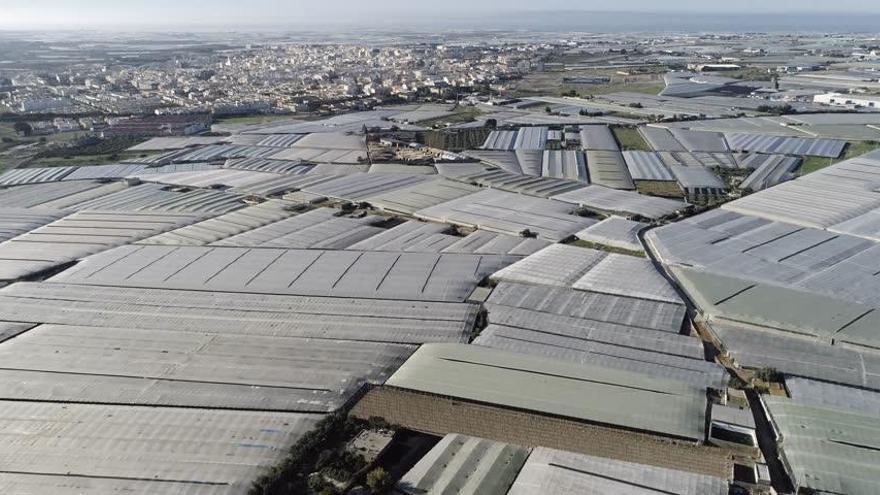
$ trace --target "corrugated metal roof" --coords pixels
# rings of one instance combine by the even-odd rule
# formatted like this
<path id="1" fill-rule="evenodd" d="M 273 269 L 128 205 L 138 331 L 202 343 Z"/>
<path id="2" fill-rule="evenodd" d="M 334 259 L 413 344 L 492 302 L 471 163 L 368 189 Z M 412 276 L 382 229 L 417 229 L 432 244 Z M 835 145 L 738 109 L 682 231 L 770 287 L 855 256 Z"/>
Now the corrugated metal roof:
<path id="1" fill-rule="evenodd" d="M 48 210 L 30 210 L 22 208 L 12 208 L 0 207 L 0 242 L 5 241 L 54 221 L 66 214 L 60 211 Z"/>
<path id="2" fill-rule="evenodd" d="M 484 143 L 481 149 L 488 150 L 511 151 L 515 148 L 518 132 L 511 130 L 497 130 L 491 132 Z"/>
<path id="3" fill-rule="evenodd" d="M 613 216 L 604 220 L 577 233 L 576 236 L 578 239 L 606 246 L 638 252 L 643 252 L 644 248 L 638 236 L 639 232 L 647 227 L 647 224 L 626 219 L 619 217 Z"/>
<path id="4" fill-rule="evenodd" d="M 70 166 L 66 167 L 28 168 L 12 169 L 0 174 L 0 186 L 9 186 L 50 182 L 55 182 L 59 181 L 77 169 L 77 167 Z"/>
<path id="5" fill-rule="evenodd" d="M 440 177 L 432 180 L 419 182 L 402 188 L 393 190 L 369 197 L 369 203 L 375 207 L 386 211 L 397 212 L 411 215 L 419 210 L 439 205 L 445 202 L 471 194 L 480 190 L 478 187 Z"/>
<path id="6" fill-rule="evenodd" d="M 634 189 L 634 185 L 628 171 L 623 155 L 617 151 L 587 151 L 586 154 L 589 173 L 589 179 L 591 183 L 615 189 L 620 189 L 629 190 Z"/>
<path id="7" fill-rule="evenodd" d="M 552 241 L 562 240 L 592 224 L 595 220 L 571 214 L 573 209 L 571 205 L 556 201 L 490 189 L 485 190 L 415 212 L 416 217 L 435 221 L 451 223 L 468 227 L 478 227 L 486 230 L 516 235 L 529 231 L 544 239 Z"/>
<path id="8" fill-rule="evenodd" d="M 235 210 L 245 206 L 242 196 L 223 191 L 178 188 L 156 184 L 144 184 L 126 188 L 117 192 L 100 197 L 85 200 L 68 207 L 80 210 L 123 211 L 160 211 L 186 213 L 209 213 L 220 214 Z"/>
<path id="9" fill-rule="evenodd" d="M 543 150 L 545 149 L 549 128 L 545 127 L 522 127 L 518 131 L 514 145 L 514 149 L 523 150 Z"/>
<path id="10" fill-rule="evenodd" d="M 202 216 L 181 214 L 156 213 L 83 212 L 79 212 L 64 217 L 29 231 L 0 244 L 0 280 L 14 280 L 126 243 L 138 240 L 200 220 Z"/>
<path id="11" fill-rule="evenodd" d="M 563 150 L 544 151 L 542 170 L 542 176 L 589 183 L 586 167 L 586 160 L 584 155 L 581 151 Z"/>
<path id="12" fill-rule="evenodd" d="M 88 482 L 88 490 L 109 486 L 100 480 L 117 480 L 111 487 L 126 491 L 142 488 L 144 493 L 163 493 L 167 483 L 183 493 L 233 494 L 245 492 L 252 481 L 267 467 L 281 460 L 289 447 L 313 426 L 321 416 L 312 414 L 195 409 L 12 401 L 0 401 L 0 428 L 7 436 L 0 449 L 6 471 L 22 474 L 55 476 L 54 482 L 43 481 L 44 493 L 69 493 L 63 485 L 74 479 L 74 483 Z M 203 486 L 223 488 L 206 492 L 200 490 Z M 53 488 L 62 484 L 60 492 Z M 13 486 L 22 484 L 13 480 Z"/>
<path id="13" fill-rule="evenodd" d="M 615 151 L 620 151 L 617 141 L 614 135 L 608 126 L 582 126 L 580 129 L 580 137 L 581 145 L 584 150 Z"/>
<path id="14" fill-rule="evenodd" d="M 690 193 L 694 193 L 702 191 L 721 192 L 726 190 L 727 186 L 720 178 L 707 168 L 700 166 L 689 167 L 673 165 L 669 167 L 671 172 L 675 177 L 677 181 L 684 189 Z"/>
<path id="15" fill-rule="evenodd" d="M 529 453 L 528 449 L 494 441 L 457 434 L 448 434 L 423 457 L 396 485 L 396 491 L 408 495 L 421 495 L 429 493 L 454 493 L 462 495 L 505 495 L 519 472 Z"/>
<path id="16" fill-rule="evenodd" d="M 434 301 L 464 301 L 483 278 L 519 258 L 490 255 L 375 252 L 259 248 L 142 246 L 124 246 L 84 260 L 75 267 L 50 279 L 54 282 L 126 287 L 136 287 L 233 292 L 259 294 L 280 294 Z"/>
<path id="17" fill-rule="evenodd" d="M 653 378 L 641 374 L 588 365 L 557 362 L 538 357 L 469 345 L 443 344 L 426 344 L 414 353 L 386 383 L 390 386 L 524 410 L 533 412 L 646 431 L 661 435 L 701 441 L 705 434 L 705 391 L 678 382 Z"/>
<path id="18" fill-rule="evenodd" d="M 803 155 L 833 158 L 840 157 L 846 145 L 846 141 L 829 139 L 819 139 L 771 136 L 756 134 L 726 133 L 725 137 L 731 150 L 777 154 Z"/>
<path id="19" fill-rule="evenodd" d="M 121 328 L 171 330 L 183 332 L 204 332 L 206 326 L 218 334 L 243 334 L 259 336 L 297 337 L 394 343 L 461 342 L 473 327 L 479 308 L 472 304 L 334 297 L 321 297 L 110 287 L 53 283 L 15 283 L 0 290 L 0 319 L 8 321 L 33 322 Z"/>
<path id="20" fill-rule="evenodd" d="M 536 311 L 545 314 L 551 314 L 600 322 L 613 323 L 630 327 L 634 327 L 667 335 L 680 333 L 686 310 L 683 305 L 659 301 L 655 301 L 602 293 L 598 293 L 551 286 L 542 286 L 500 282 L 491 295 L 487 304 L 506 306 Z M 506 323 L 496 319 L 499 324 L 515 324 L 515 319 Z"/>
<path id="21" fill-rule="evenodd" d="M 385 231 L 373 225 L 383 222 L 386 218 L 374 215 L 358 217 L 340 215 L 340 210 L 329 208 L 319 208 L 298 215 L 280 219 L 276 222 L 268 223 L 212 243 L 213 246 L 315 249 L 345 249 L 354 244 Z"/>
<path id="22" fill-rule="evenodd" d="M 875 415 L 868 415 L 840 409 L 809 406 L 795 403 L 786 398 L 771 396 L 761 396 L 772 422 L 781 436 L 780 451 L 784 463 L 793 476 L 793 480 L 798 488 L 808 488 L 822 492 L 839 493 L 851 495 L 873 495 L 880 481 L 880 430 Z"/>
<path id="23" fill-rule="evenodd" d="M 595 211 L 655 219 L 670 215 L 687 208 L 688 204 L 681 201 L 642 195 L 634 192 L 622 191 L 594 185 L 586 187 L 554 196 L 555 200 L 578 205 Z"/>
<path id="24" fill-rule="evenodd" d="M 675 179 L 662 160 L 656 153 L 640 151 L 624 151 L 623 154 L 628 169 L 633 180 L 637 181 L 641 180 L 646 181 L 675 181 Z"/>
<path id="25" fill-rule="evenodd" d="M 880 418 L 880 392 L 845 386 L 793 376 L 785 377 L 785 385 L 793 402 L 810 406 L 845 409 Z"/>
<path id="26" fill-rule="evenodd" d="M 674 128 L 669 130 L 676 140 L 680 142 L 688 152 L 713 152 L 724 153 L 729 151 L 728 147 L 723 134 L 714 132 L 696 131 Z"/>
<path id="27" fill-rule="evenodd" d="M 0 372 L 0 397 L 17 400 L 234 409 L 252 409 L 294 412 L 330 412 L 342 406 L 366 382 L 380 384 L 415 350 L 416 346 L 215 332 L 208 324 L 199 333 L 172 330 L 112 328 L 87 326 L 39 325 L 0 346 L 0 353 L 6 365 Z"/>
<path id="28" fill-rule="evenodd" d="M 265 159 L 263 158 L 243 158 L 229 160 L 224 164 L 224 168 L 243 170 L 250 170 L 264 172 L 269 172 L 283 174 L 302 174 L 307 173 L 313 169 L 315 165 L 299 163 L 294 161 Z"/>
<path id="29" fill-rule="evenodd" d="M 754 369 L 765 368 L 772 368 L 784 373 L 788 376 L 798 376 L 876 390 L 880 390 L 880 355 L 874 352 L 866 352 L 850 349 L 800 337 L 754 329 L 743 325 L 733 325 L 725 323 L 713 322 L 711 328 L 738 365 Z"/>
<path id="30" fill-rule="evenodd" d="M 48 203 L 75 195 L 93 197 L 107 193 L 107 189 L 112 188 L 118 189 L 121 185 L 105 185 L 91 181 L 67 181 L 63 182 L 17 186 L 0 189 L 0 203 L 5 207 L 28 208 L 40 206 L 46 208 L 60 209 L 66 206 L 47 206 Z"/>
<path id="31" fill-rule="evenodd" d="M 739 186 L 742 189 L 747 189 L 753 191 L 759 191 L 776 185 L 794 178 L 796 170 L 800 167 L 801 161 L 799 158 L 780 155 L 763 155 L 755 154 L 747 158 L 743 163 L 743 167 L 753 168 L 755 171 L 742 181 Z"/>
<path id="32" fill-rule="evenodd" d="M 683 145 L 674 137 L 668 129 L 648 126 L 639 126 L 639 131 L 644 138 L 651 146 L 656 151 L 667 151 L 672 152 L 687 151 Z"/>
<path id="33" fill-rule="evenodd" d="M 830 228 L 871 212 L 880 208 L 880 193 L 876 191 L 880 178 L 880 158 L 867 155 L 830 166 L 818 171 L 724 205 L 725 209 L 769 219 L 783 221 L 809 227 Z"/>
<path id="34" fill-rule="evenodd" d="M 567 452 L 539 447 L 533 451 L 507 495 L 580 494 L 609 495 L 649 495 L 658 493 L 681 495 L 727 495 L 729 488 L 727 482 L 718 478 L 658 467 Z"/>

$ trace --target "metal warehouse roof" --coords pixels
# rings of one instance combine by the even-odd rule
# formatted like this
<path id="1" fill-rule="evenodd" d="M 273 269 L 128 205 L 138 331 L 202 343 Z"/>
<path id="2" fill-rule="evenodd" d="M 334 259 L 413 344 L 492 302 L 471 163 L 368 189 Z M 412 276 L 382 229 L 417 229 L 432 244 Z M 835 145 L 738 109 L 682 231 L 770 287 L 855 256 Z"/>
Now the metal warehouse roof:
<path id="1" fill-rule="evenodd" d="M 259 153 L 243 154 L 228 156 L 224 156 L 224 158 L 234 158 L 238 156 L 255 156 L 277 160 L 303 161 L 307 162 L 350 165 L 356 165 L 366 162 L 368 154 L 366 149 L 359 149 L 355 150 L 331 148 L 315 148 L 299 147 L 296 143 L 293 147 L 287 148 L 258 148 L 262 150 L 272 150 L 271 154 L 263 152 Z"/>
<path id="2" fill-rule="evenodd" d="M 668 167 L 678 166 L 689 167 L 699 167 L 729 169 L 737 169 L 742 168 L 735 155 L 730 153 L 704 152 L 656 152 L 652 155 Z"/>
<path id="3" fill-rule="evenodd" d="M 514 151 L 523 174 L 526 175 L 539 177 L 542 175 L 543 157 L 543 149 L 517 149 Z"/>
<path id="4" fill-rule="evenodd" d="M 782 155 L 762 155 L 756 154 L 750 156 L 743 161 L 743 166 L 756 170 L 740 183 L 739 188 L 754 191 L 759 191 L 776 185 L 783 182 L 793 179 L 797 170 L 801 165 L 801 160 L 796 157 L 790 157 Z"/>
<path id="5" fill-rule="evenodd" d="M 444 178 L 436 178 L 429 181 L 419 182 L 409 186 L 369 197 L 369 203 L 375 207 L 383 210 L 402 213 L 411 215 L 419 210 L 435 206 L 450 200 L 456 199 L 471 194 L 480 190 L 478 187 Z"/>
<path id="6" fill-rule="evenodd" d="M 120 163 L 122 164 L 116 164 L 89 166 L 80 167 L 68 175 L 64 177 L 64 180 L 106 179 L 118 179 L 142 173 L 146 173 L 150 170 L 147 165 Z"/>
<path id="7" fill-rule="evenodd" d="M 184 162 L 206 162 L 236 158 L 252 158 L 257 157 L 266 158 L 270 157 L 279 152 L 279 148 L 272 148 L 244 145 L 216 144 L 189 150 L 185 153 L 174 158 L 175 161 Z"/>
<path id="8" fill-rule="evenodd" d="M 644 299 L 676 303 L 683 302 L 676 291 L 663 275 L 658 271 L 650 260 L 626 255 L 621 255 L 612 253 L 597 263 L 586 272 L 571 286 L 575 289 L 606 293 Z"/>
<path id="9" fill-rule="evenodd" d="M 847 143 L 841 140 L 770 136 L 764 135 L 733 133 L 726 133 L 725 137 L 731 150 L 778 154 L 803 155 L 833 158 L 840 157 Z"/>
<path id="10" fill-rule="evenodd" d="M 462 182 L 476 184 L 486 187 L 511 192 L 525 194 L 542 198 L 547 198 L 552 196 L 584 187 L 583 183 L 563 179 L 547 177 L 540 177 L 540 161 L 539 163 L 538 176 L 515 174 L 498 169 L 482 170 L 471 173 L 458 174 L 453 179 Z"/>
<path id="11" fill-rule="evenodd" d="M 719 365 L 705 361 L 702 343 L 696 338 L 602 320 L 606 316 L 600 313 L 581 318 L 545 313 L 523 308 L 502 305 L 493 302 L 486 305 L 489 324 L 472 343 L 479 345 L 577 363 L 585 363 L 643 373 L 653 376 L 681 381 L 695 386 L 723 389 L 727 382 L 727 372 Z M 642 312 L 651 308 L 636 308 Z"/>
<path id="12" fill-rule="evenodd" d="M 279 174 L 246 170 L 224 169 L 189 172 L 178 172 L 163 174 L 151 173 L 137 176 L 143 181 L 194 187 L 207 188 L 218 186 L 223 186 L 231 188 L 243 187 L 273 179 L 278 178 Z"/>
<path id="13" fill-rule="evenodd" d="M 213 243 L 289 217 L 296 214 L 288 210 L 294 203 L 277 200 L 271 200 L 256 205 L 247 207 L 145 239 L 141 242 L 145 244 L 190 245 L 198 246 Z"/>
<path id="14" fill-rule="evenodd" d="M 488 150 L 511 151 L 515 148 L 518 132 L 511 130 L 495 130 L 490 133 L 483 145 L 481 149 Z"/>
<path id="15" fill-rule="evenodd" d="M 0 174 L 0 186 L 9 186 L 60 181 L 78 167 L 68 166 L 66 167 L 27 168 L 12 169 Z"/>
<path id="16" fill-rule="evenodd" d="M 546 150 L 543 155 L 542 176 L 589 183 L 589 180 L 586 167 L 586 160 L 583 152 L 570 150 Z"/>
<path id="17" fill-rule="evenodd" d="M 373 225 L 385 221 L 384 217 L 371 215 L 358 218 L 338 215 L 340 210 L 328 208 L 319 208 L 263 225 L 215 242 L 210 245 L 217 246 L 293 248 L 310 249 L 344 249 L 356 243 L 386 231 Z"/>
<path id="18" fill-rule="evenodd" d="M 408 221 L 351 246 L 353 250 L 411 252 L 455 253 L 517 255 L 525 256 L 533 253 L 547 246 L 549 242 L 536 239 L 520 237 L 478 230 L 464 237 L 448 234 L 449 225 L 412 221 Z"/>
<path id="19" fill-rule="evenodd" d="M 729 151 L 728 147 L 723 134 L 714 132 L 694 131 L 674 128 L 669 130 L 674 138 L 682 144 L 687 151 L 692 152 L 713 152 L 724 153 Z"/>
<path id="20" fill-rule="evenodd" d="M 582 290 L 619 295 L 630 297 L 676 303 L 682 302 L 673 288 L 647 259 L 560 244 L 554 244 L 493 274 L 491 278 L 498 281 L 516 282 L 567 287 Z"/>
<path id="21" fill-rule="evenodd" d="M 338 176 L 328 181 L 302 186 L 304 191 L 314 194 L 351 201 L 362 201 L 374 196 L 387 193 L 423 182 L 436 179 L 422 175 L 402 174 L 380 174 L 358 173 L 342 176 Z"/>
<path id="22" fill-rule="evenodd" d="M 638 130 L 654 151 L 667 151 L 672 152 L 687 151 L 683 145 L 676 139 L 668 129 L 648 126 L 640 126 Z"/>
<path id="23" fill-rule="evenodd" d="M 763 396 L 762 399 L 773 423 L 781 437 L 780 452 L 783 461 L 798 488 L 809 488 L 820 492 L 843 493 L 850 495 L 873 495 L 880 481 L 880 429 L 875 415 L 869 415 L 833 408 L 825 408 L 802 405 L 781 397 Z"/>
<path id="24" fill-rule="evenodd" d="M 674 177 L 668 169 L 658 154 L 650 152 L 638 151 L 624 151 L 623 155 L 632 179 L 636 181 L 675 181 Z"/>
<path id="25" fill-rule="evenodd" d="M 7 240 L 52 222 L 65 215 L 63 212 L 51 210 L 32 210 L 21 208 L 12 208 L 0 207 L 0 242 Z"/>
<path id="26" fill-rule="evenodd" d="M 208 324 L 199 332 L 54 325 L 40 325 L 0 345 L 0 353 L 6 365 L 0 372 L 0 397 L 7 399 L 78 403 L 107 403 L 132 405 L 271 410 L 294 412 L 330 412 L 342 406 L 366 382 L 381 384 L 416 348 L 408 345 L 253 335 L 217 332 Z"/>
<path id="27" fill-rule="evenodd" d="M 473 150 L 468 150 L 462 153 L 471 158 L 476 159 L 515 174 L 524 174 L 516 153 L 509 151 Z"/>
<path id="28" fill-rule="evenodd" d="M 590 242 L 606 246 L 637 252 L 644 252 L 644 248 L 638 236 L 639 232 L 645 229 L 648 225 L 644 223 L 634 221 L 619 217 L 613 216 L 604 220 L 577 233 L 576 237 L 581 240 Z"/>
<path id="29" fill-rule="evenodd" d="M 569 287 L 609 254 L 606 252 L 560 244 L 553 244 L 516 263 L 493 274 L 491 278 L 497 281 L 520 282 L 554 286 Z"/>
<path id="30" fill-rule="evenodd" d="M 151 213 L 77 212 L 0 243 L 0 280 L 15 280 L 112 247 L 141 239 L 200 220 L 202 216 L 179 214 Z"/>
<path id="31" fill-rule="evenodd" d="M 664 468 L 579 454 L 539 447 L 533 450 L 518 476 L 508 495 L 577 494 L 649 495 L 663 493 L 682 495 L 727 495 L 729 488 L 727 482 L 723 479 Z"/>
<path id="32" fill-rule="evenodd" d="M 396 343 L 461 342 L 472 329 L 479 307 L 469 304 L 414 301 L 325 297 L 283 296 L 267 294 L 230 293 L 95 286 L 54 283 L 15 283 L 0 290 L 0 321 L 11 321 L 139 329 L 173 330 L 183 332 L 204 332 L 206 325 L 217 334 L 243 334 L 257 336 L 299 337 Z"/>
<path id="33" fill-rule="evenodd" d="M 545 127 L 523 127 L 519 129 L 514 146 L 514 149 L 521 150 L 544 150 L 546 143 L 549 128 Z"/>
<path id="34" fill-rule="evenodd" d="M 606 322 L 658 332 L 668 335 L 680 333 L 687 308 L 680 304 L 634 298 L 630 297 L 576 290 L 559 287 L 542 286 L 502 282 L 491 293 L 488 304 L 519 308 L 538 312 L 588 320 L 594 322 Z M 586 321 L 584 325 L 596 325 Z M 501 324 L 500 320 L 493 320 Z"/>
<path id="35" fill-rule="evenodd" d="M 207 213 L 220 214 L 235 210 L 245 206 L 242 196 L 223 191 L 180 188 L 158 184 L 143 184 L 126 188 L 111 194 L 82 201 L 68 207 L 81 210 L 122 211 L 161 211 L 187 213 Z"/>
<path id="36" fill-rule="evenodd" d="M 92 194 L 101 195 L 106 194 L 109 189 L 118 189 L 124 186 L 117 184 L 110 184 L 106 185 L 91 181 L 68 181 L 64 182 L 16 186 L 0 189 L 0 203 L 5 207 L 28 208 L 38 207 L 59 209 L 64 207 L 47 206 L 48 203 L 74 195 L 88 195 Z"/>
<path id="37" fill-rule="evenodd" d="M 102 480 L 117 480 L 111 487 L 126 491 L 142 488 L 144 493 L 160 493 L 172 486 L 182 493 L 228 495 L 245 493 L 253 480 L 267 467 L 281 460 L 291 444 L 312 428 L 321 415 L 291 413 L 217 410 L 13 401 L 0 401 L 0 429 L 6 438 L 0 447 L 0 454 L 8 471 L 28 475 L 52 475 L 55 481 L 45 480 L 36 493 L 83 493 L 83 491 L 65 492 L 71 484 L 87 482 L 87 490 L 108 486 Z"/>
<path id="38" fill-rule="evenodd" d="M 249 170 L 264 172 L 269 172 L 283 174 L 300 174 L 307 173 L 313 169 L 314 165 L 282 160 L 276 160 L 261 158 L 242 158 L 238 159 L 227 160 L 223 167 L 228 169 Z"/>
<path id="39" fill-rule="evenodd" d="M 280 134 L 276 135 L 269 135 L 254 143 L 259 146 L 278 147 L 291 147 L 305 136 L 302 134 Z"/>
<path id="40" fill-rule="evenodd" d="M 813 337 L 829 342 L 839 342 L 857 346 L 880 348 L 880 337 L 875 330 L 879 310 L 866 305 L 844 301 L 800 291 L 749 282 L 744 280 L 721 276 L 674 266 L 671 272 L 704 313 L 718 319 L 749 324 L 774 331 Z"/>
<path id="41" fill-rule="evenodd" d="M 415 216 L 420 218 L 470 227 L 478 227 L 486 230 L 517 235 L 527 231 L 534 233 L 540 238 L 552 241 L 562 240 L 590 225 L 594 224 L 595 220 L 571 214 L 574 207 L 566 203 L 490 189 L 485 190 L 415 212 Z"/>
<path id="42" fill-rule="evenodd" d="M 589 365 L 557 362 L 538 357 L 469 345 L 453 344 L 428 344 L 420 347 L 385 383 L 390 386 L 524 410 L 536 413 L 567 417 L 585 421 L 651 432 L 661 435 L 701 441 L 705 435 L 705 391 L 678 382 L 653 378 L 640 374 Z"/>
<path id="43" fill-rule="evenodd" d="M 655 219 L 670 215 L 687 208 L 688 204 L 682 201 L 643 195 L 634 192 L 617 190 L 595 185 L 591 185 L 586 187 L 554 196 L 555 200 L 578 205 L 599 212 L 641 217 Z"/>
<path id="44" fill-rule="evenodd" d="M 772 368 L 791 376 L 798 376 L 876 390 L 880 390 L 880 354 L 838 346 L 830 346 L 826 343 L 786 334 L 758 330 L 742 325 L 712 322 L 711 327 L 714 334 L 718 336 L 724 347 L 740 366 L 756 369 L 763 368 Z"/>
<path id="45" fill-rule="evenodd" d="M 190 247 L 129 245 L 121 247 L 86 259 L 73 268 L 51 279 L 55 282 L 127 287 L 138 287 L 235 292 L 259 294 L 279 294 L 435 301 L 464 301 L 483 278 L 519 258 L 491 255 L 373 252 L 225 247 Z"/>
<path id="46" fill-rule="evenodd" d="M 171 150 L 228 142 L 230 138 L 219 136 L 193 136 L 191 137 L 154 137 L 145 142 L 134 146 L 128 149 L 128 151 L 154 151 Z"/>
<path id="47" fill-rule="evenodd" d="M 880 417 L 880 392 L 873 391 L 798 377 L 792 376 L 785 378 L 785 386 L 793 402 L 809 406 L 845 409 L 864 414 Z"/>
<path id="48" fill-rule="evenodd" d="M 618 151 L 587 151 L 586 154 L 589 173 L 589 179 L 591 183 L 615 189 L 620 189 L 629 190 L 634 189 L 634 185 L 628 171 L 623 155 Z"/>
<path id="49" fill-rule="evenodd" d="M 874 242 L 856 237 L 807 228 L 736 213 L 720 209 L 689 218 L 680 222 L 649 231 L 645 237 L 665 263 L 680 264 L 698 267 L 710 272 L 765 282 L 845 300 L 862 302 L 876 306 L 880 305 L 880 282 L 875 275 L 880 269 L 880 247 Z"/>
<path id="50" fill-rule="evenodd" d="M 864 215 L 871 216 L 880 206 L 880 194 L 876 190 L 880 180 L 880 155 L 869 154 L 827 167 L 821 170 L 726 204 L 723 208 L 732 211 L 811 227 L 832 229 L 863 236 L 877 235 L 877 231 L 849 230 L 845 222 Z M 844 229 L 838 229 L 839 223 Z"/>
<path id="51" fill-rule="evenodd" d="M 707 168 L 700 166 L 689 167 L 672 165 L 668 168 L 675 177 L 681 187 L 690 192 L 702 189 L 716 191 L 722 191 L 726 190 L 727 186 L 720 178 Z"/>
<path id="52" fill-rule="evenodd" d="M 428 493 L 454 493 L 464 495 L 505 495 L 513 482 L 529 454 L 528 449 L 499 442 L 452 433 L 447 435 L 426 454 L 396 485 L 396 492 L 407 495 L 422 495 Z"/>
<path id="53" fill-rule="evenodd" d="M 616 138 L 608 126 L 596 126 L 582 126 L 580 129 L 580 135 L 581 145 L 584 150 L 615 151 L 620 151 Z"/>

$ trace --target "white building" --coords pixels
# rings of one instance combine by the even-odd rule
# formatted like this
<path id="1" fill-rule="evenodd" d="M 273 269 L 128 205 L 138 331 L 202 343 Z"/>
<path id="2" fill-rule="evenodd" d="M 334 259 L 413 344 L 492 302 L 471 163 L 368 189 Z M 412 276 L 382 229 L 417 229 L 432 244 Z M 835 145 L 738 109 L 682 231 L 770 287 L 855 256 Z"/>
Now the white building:
<path id="1" fill-rule="evenodd" d="M 870 95 L 851 95 L 836 93 L 828 93 L 814 96 L 814 103 L 838 107 L 855 108 L 875 108 L 880 109 L 880 96 Z"/>

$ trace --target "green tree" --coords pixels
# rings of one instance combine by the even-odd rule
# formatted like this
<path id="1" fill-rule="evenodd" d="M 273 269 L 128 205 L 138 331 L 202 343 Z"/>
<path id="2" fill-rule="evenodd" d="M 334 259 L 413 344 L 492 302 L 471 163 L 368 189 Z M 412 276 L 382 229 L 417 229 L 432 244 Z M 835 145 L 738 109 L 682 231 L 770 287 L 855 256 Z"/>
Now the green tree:
<path id="1" fill-rule="evenodd" d="M 24 136 L 31 136 L 33 133 L 33 128 L 28 122 L 19 121 L 14 124 L 14 128 L 15 132 Z"/>
<path id="2" fill-rule="evenodd" d="M 384 493 L 390 488 L 391 482 L 390 475 L 382 467 L 378 467 L 367 473 L 367 486 L 375 493 L 379 494 Z"/>

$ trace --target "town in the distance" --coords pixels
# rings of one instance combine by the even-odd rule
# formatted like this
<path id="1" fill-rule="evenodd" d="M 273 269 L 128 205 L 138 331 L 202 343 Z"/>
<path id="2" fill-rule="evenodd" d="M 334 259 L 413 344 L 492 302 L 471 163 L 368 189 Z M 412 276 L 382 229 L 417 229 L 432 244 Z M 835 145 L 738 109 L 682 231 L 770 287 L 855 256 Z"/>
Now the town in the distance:
<path id="1" fill-rule="evenodd" d="M 0 493 L 7 495 L 784 495 L 877 495 L 880 480 L 880 35 L 805 31 L 667 31 L 652 32 L 554 32 L 523 29 L 423 31 L 115 32 L 0 30 Z"/>

